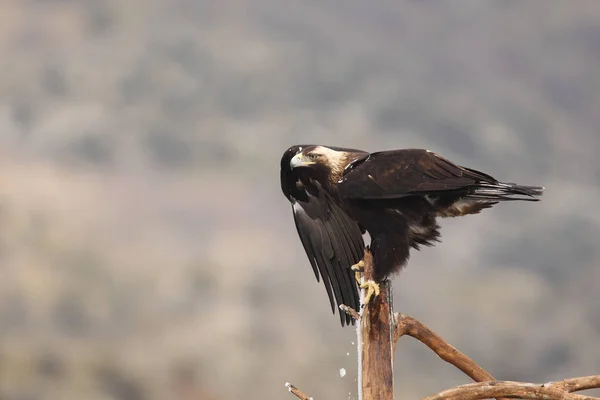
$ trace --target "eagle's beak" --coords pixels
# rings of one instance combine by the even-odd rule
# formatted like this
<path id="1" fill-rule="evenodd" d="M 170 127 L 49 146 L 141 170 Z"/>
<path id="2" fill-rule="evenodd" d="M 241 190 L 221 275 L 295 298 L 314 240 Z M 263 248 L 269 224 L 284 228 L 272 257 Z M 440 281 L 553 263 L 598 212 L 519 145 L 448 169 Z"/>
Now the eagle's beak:
<path id="1" fill-rule="evenodd" d="M 292 158 L 290 162 L 290 166 L 292 169 L 298 167 L 306 166 L 314 164 L 314 162 L 307 160 L 309 159 L 303 158 L 303 153 L 298 153 Z"/>

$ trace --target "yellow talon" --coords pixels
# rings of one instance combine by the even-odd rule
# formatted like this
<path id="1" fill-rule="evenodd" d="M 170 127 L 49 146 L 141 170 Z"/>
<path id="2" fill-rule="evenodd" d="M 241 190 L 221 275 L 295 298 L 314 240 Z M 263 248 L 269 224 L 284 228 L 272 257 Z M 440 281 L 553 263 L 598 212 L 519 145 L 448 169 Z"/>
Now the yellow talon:
<path id="1" fill-rule="evenodd" d="M 351 269 L 354 271 L 358 271 L 362 272 L 363 271 L 365 266 L 365 262 L 362 260 L 359 261 L 359 262 L 351 266 Z"/>
<path id="2" fill-rule="evenodd" d="M 361 275 L 364 270 L 365 264 L 363 260 L 360 260 L 358 263 L 351 266 L 351 270 L 355 271 L 355 278 L 358 284 L 361 284 Z"/>
<path id="3" fill-rule="evenodd" d="M 368 304 L 370 300 L 373 295 L 378 296 L 380 293 L 380 288 L 378 284 L 374 281 L 370 280 L 368 281 L 360 284 L 360 288 L 363 289 L 367 288 L 367 293 L 366 293 L 364 301 L 364 305 Z"/>
<path id="4" fill-rule="evenodd" d="M 368 304 L 373 295 L 378 296 L 380 293 L 380 288 L 378 284 L 373 280 L 369 280 L 365 282 L 362 282 L 362 276 L 364 269 L 366 265 L 364 261 L 360 260 L 359 262 L 351 266 L 351 270 L 355 271 L 355 278 L 359 285 L 360 289 L 367 289 L 367 291 L 364 300 L 364 305 Z"/>

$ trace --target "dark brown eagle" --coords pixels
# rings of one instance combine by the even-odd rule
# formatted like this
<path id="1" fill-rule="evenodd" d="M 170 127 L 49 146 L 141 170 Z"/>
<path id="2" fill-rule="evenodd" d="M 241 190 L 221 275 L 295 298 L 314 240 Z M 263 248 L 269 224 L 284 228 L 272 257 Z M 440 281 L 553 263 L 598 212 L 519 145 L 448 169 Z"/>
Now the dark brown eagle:
<path id="1" fill-rule="evenodd" d="M 297 230 L 316 277 L 323 280 L 333 311 L 342 303 L 359 310 L 358 287 L 350 266 L 359 265 L 364 253 L 363 233 L 368 232 L 371 239 L 370 249 L 373 255 L 374 281 L 360 286 L 378 289 L 376 284 L 402 268 L 408 261 L 410 248 L 418 249 L 422 246 L 432 246 L 441 237 L 436 217 L 454 217 L 477 213 L 501 201 L 517 200 L 538 201 L 544 187 L 525 186 L 500 182 L 487 174 L 455 164 L 435 153 L 422 149 L 406 149 L 369 153 L 361 150 L 315 145 L 295 145 L 286 150 L 281 160 L 281 185 L 283 193 L 291 203 Z M 342 325 L 352 322 L 350 317 L 340 313 Z"/>

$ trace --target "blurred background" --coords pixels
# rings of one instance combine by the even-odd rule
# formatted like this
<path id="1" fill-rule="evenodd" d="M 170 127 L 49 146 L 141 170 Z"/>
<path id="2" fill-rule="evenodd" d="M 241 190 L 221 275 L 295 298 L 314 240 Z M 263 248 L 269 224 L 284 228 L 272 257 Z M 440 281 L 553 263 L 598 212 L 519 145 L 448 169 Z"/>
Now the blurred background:
<path id="1" fill-rule="evenodd" d="M 275 0 L 2 0 L 0 8 L 0 398 L 26 400 L 291 399 L 283 384 L 290 381 L 317 399 L 356 399 L 355 330 L 340 327 L 338 316 L 332 316 L 323 284 L 316 282 L 294 227 L 290 206 L 279 188 L 279 158 L 291 144 L 316 143 L 375 150 L 421 146 L 506 181 L 547 187 L 542 203 L 502 204 L 477 216 L 442 221 L 442 244 L 413 253 L 408 267 L 394 281 L 395 310 L 414 315 L 500 379 L 540 382 L 600 372 L 600 211 L 600 132 L 600 2 L 416 1 L 306 0 L 298 3 Z M 409 337 L 401 339 L 396 354 L 396 394 L 404 399 L 415 399 L 470 380 Z"/>

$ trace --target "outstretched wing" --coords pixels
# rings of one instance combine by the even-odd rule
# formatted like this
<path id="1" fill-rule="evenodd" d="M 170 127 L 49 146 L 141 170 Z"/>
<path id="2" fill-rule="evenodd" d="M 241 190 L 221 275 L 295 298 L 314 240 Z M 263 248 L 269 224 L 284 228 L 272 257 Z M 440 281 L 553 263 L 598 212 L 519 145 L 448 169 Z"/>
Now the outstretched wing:
<path id="1" fill-rule="evenodd" d="M 342 304 L 345 304 L 359 311 L 360 302 L 357 285 L 350 267 L 362 259 L 364 248 L 362 234 L 357 223 L 350 219 L 348 215 L 336 204 L 326 192 L 319 188 L 316 194 L 305 192 L 304 201 L 291 197 L 294 218 L 297 230 L 302 243 L 318 281 L 323 280 L 333 312 Z M 340 312 L 341 325 L 353 323 L 351 317 Z"/>
<path id="2" fill-rule="evenodd" d="M 416 194 L 438 194 L 444 192 L 452 191 L 475 185 L 485 184 L 498 185 L 498 181 L 491 176 L 475 170 L 459 166 L 440 156 L 430 151 L 418 149 L 406 149 L 373 153 L 366 160 L 346 174 L 338 185 L 338 191 L 343 198 L 367 199 L 391 199 Z"/>
<path id="3" fill-rule="evenodd" d="M 294 219 L 298 233 L 316 277 L 318 281 L 323 280 L 333 312 L 343 303 L 359 311 L 360 303 L 357 285 L 350 267 L 362 259 L 364 251 L 364 243 L 361 230 L 357 222 L 353 221 L 341 208 L 339 204 L 327 193 L 317 181 L 306 177 L 301 179 L 298 172 L 290 168 L 290 161 L 295 154 L 301 150 L 302 146 L 293 146 L 286 151 L 281 160 L 281 187 L 284 194 L 292 204 Z M 351 317 L 338 310 L 342 325 L 354 323 Z"/>

